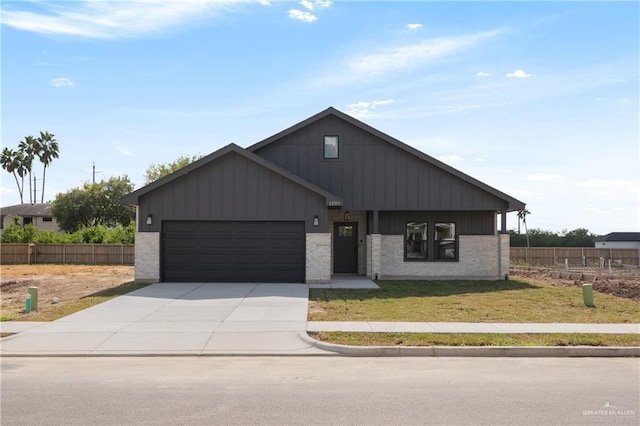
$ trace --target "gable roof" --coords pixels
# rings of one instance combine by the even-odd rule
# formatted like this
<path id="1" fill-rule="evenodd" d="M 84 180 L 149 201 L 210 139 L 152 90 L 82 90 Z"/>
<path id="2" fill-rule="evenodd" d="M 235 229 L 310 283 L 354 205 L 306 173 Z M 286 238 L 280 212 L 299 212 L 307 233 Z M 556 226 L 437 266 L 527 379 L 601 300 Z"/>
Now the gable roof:
<path id="1" fill-rule="evenodd" d="M 524 203 L 472 177 L 426 154 L 380 131 L 338 110 L 333 107 L 329 107 L 323 111 L 284 130 L 272 136 L 246 148 L 247 151 L 254 152 L 291 134 L 301 129 L 327 117 L 332 116 L 342 120 L 373 136 L 398 148 L 416 157 L 430 165 L 440 169 L 458 178 L 464 182 L 472 185 L 507 202 L 508 206 L 508 211 L 514 211 L 526 208 Z"/>
<path id="2" fill-rule="evenodd" d="M 121 203 L 134 206 L 138 204 L 139 197 L 211 163 L 224 156 L 230 153 L 235 153 L 243 157 L 252 162 L 256 163 L 277 174 L 325 198 L 328 206 L 340 206 L 344 203 L 342 198 L 323 189 L 258 156 L 232 143 L 184 167 L 125 196 L 121 199 Z"/>
<path id="3" fill-rule="evenodd" d="M 630 242 L 636 241 L 640 241 L 640 232 L 614 232 L 606 235 L 597 237 L 595 241 L 598 242 L 609 242 L 618 241 L 616 242 L 625 241 L 625 242 L 632 241 Z"/>
<path id="4" fill-rule="evenodd" d="M 23 216 L 32 217 L 52 217 L 51 204 L 45 203 L 37 203 L 33 204 L 27 203 L 23 203 L 25 204 L 20 204 L 8 206 L 0 208 L 0 215 L 4 216 L 9 215 Z"/>

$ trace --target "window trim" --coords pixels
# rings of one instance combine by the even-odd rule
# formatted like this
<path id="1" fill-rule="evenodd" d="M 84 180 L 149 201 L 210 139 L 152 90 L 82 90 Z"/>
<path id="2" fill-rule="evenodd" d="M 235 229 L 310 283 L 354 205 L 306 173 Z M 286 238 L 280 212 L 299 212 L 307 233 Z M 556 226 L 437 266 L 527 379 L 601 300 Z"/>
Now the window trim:
<path id="1" fill-rule="evenodd" d="M 430 221 L 407 221 L 405 224 L 403 236 L 404 258 L 404 262 L 428 262 L 431 250 L 430 249 L 429 239 L 430 235 L 429 226 Z M 425 226 L 426 237 L 424 241 L 426 253 L 426 257 L 408 257 L 408 228 L 412 224 L 424 224 Z"/>
<path id="2" fill-rule="evenodd" d="M 433 260 L 435 262 L 455 262 L 459 261 L 459 240 L 458 227 L 456 221 L 434 221 L 433 224 L 434 228 L 433 237 L 433 246 L 434 244 L 433 255 L 434 255 Z M 454 235 L 453 242 L 454 246 L 455 254 L 453 258 L 436 258 L 436 252 L 438 240 L 435 239 L 436 235 L 436 229 L 438 224 L 453 224 L 454 228 Z"/>
<path id="3" fill-rule="evenodd" d="M 405 222 L 403 237 L 403 246 L 404 262 L 425 262 L 436 263 L 459 262 L 459 236 L 458 225 L 456 221 L 436 220 L 410 220 Z M 408 240 L 407 227 L 411 224 L 422 224 L 422 223 L 426 224 L 426 251 L 427 256 L 424 258 L 419 258 L 407 257 Z M 454 224 L 454 240 L 455 258 L 450 258 L 440 259 L 436 257 L 437 241 L 435 238 L 436 228 L 437 224 Z"/>
<path id="4" fill-rule="evenodd" d="M 335 160 L 341 158 L 339 157 L 340 149 L 339 136 L 337 135 L 325 135 L 323 136 L 323 140 L 322 151 L 323 159 L 330 160 Z M 327 140 L 330 138 L 335 138 L 335 139 L 336 154 L 334 158 L 333 156 L 329 157 L 325 154 L 327 154 L 326 146 L 327 148 Z"/>

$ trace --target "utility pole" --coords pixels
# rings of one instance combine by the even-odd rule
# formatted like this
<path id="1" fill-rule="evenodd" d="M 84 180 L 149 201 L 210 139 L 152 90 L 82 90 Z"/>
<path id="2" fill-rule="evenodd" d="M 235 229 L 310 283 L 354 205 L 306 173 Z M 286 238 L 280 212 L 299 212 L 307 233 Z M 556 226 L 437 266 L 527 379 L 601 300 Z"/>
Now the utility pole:
<path id="1" fill-rule="evenodd" d="M 35 204 L 37 198 L 36 197 L 36 192 L 37 188 L 36 183 L 36 176 L 33 176 L 33 199 L 32 204 Z"/>
<path id="2" fill-rule="evenodd" d="M 92 169 L 93 173 L 92 174 L 93 178 L 92 179 L 92 183 L 96 184 L 95 183 L 95 179 L 96 173 L 102 173 L 102 171 L 96 171 L 95 162 L 93 162 L 93 166 Z"/>

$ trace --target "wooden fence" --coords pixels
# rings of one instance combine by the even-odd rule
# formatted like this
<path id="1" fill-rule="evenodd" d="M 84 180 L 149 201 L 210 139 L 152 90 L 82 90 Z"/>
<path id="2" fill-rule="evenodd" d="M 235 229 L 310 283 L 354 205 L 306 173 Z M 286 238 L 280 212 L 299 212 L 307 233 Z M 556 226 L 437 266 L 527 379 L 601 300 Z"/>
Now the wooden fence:
<path id="1" fill-rule="evenodd" d="M 544 266 L 567 265 L 572 266 L 601 266 L 599 262 L 604 261 L 607 265 L 610 258 L 612 266 L 640 266 L 640 250 L 635 248 L 627 249 L 593 248 L 587 247 L 583 248 L 579 247 L 575 248 L 563 247 L 533 247 L 529 248 L 523 247 L 511 247 L 510 251 L 511 261 L 512 264 L 524 264 Z"/>
<path id="2" fill-rule="evenodd" d="M 31 244 L 8 243 L 0 245 L 0 264 L 82 264 L 105 265 L 134 265 L 134 245 L 102 244 Z M 631 266 L 640 267 L 640 249 L 624 249 L 545 247 L 510 247 L 511 264 L 524 264 L 545 266 L 564 265 L 566 261 L 569 266 L 600 266 L 601 258 L 607 263 L 610 258 L 613 266 Z"/>
<path id="3" fill-rule="evenodd" d="M 0 264 L 62 264 L 107 265 L 134 265 L 134 245 L 108 244 L 21 244 L 7 243 L 0 245 Z"/>

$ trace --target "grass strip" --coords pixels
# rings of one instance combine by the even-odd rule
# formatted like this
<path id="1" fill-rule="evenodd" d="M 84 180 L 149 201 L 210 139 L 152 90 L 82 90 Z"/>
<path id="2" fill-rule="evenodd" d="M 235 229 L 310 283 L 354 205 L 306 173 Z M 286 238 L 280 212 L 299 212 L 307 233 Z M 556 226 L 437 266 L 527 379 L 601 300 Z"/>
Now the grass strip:
<path id="1" fill-rule="evenodd" d="M 324 342 L 355 346 L 623 346 L 627 347 L 640 346 L 640 334 L 598 334 L 576 333 L 524 334 L 507 333 L 503 334 L 487 333 L 385 333 L 359 332 L 320 332 L 309 334 L 314 338 Z"/>
<path id="2" fill-rule="evenodd" d="M 128 282 L 118 286 L 110 288 L 91 294 L 80 299 L 66 303 L 44 306 L 40 305 L 38 311 L 33 311 L 30 313 L 23 313 L 12 315 L 2 315 L 2 321 L 29 321 L 44 322 L 53 321 L 104 302 L 111 299 L 131 292 L 147 286 L 150 284 L 142 283 Z"/>
<path id="3" fill-rule="evenodd" d="M 315 288 L 310 290 L 309 321 L 395 321 L 418 322 L 500 322 L 523 323 L 533 322 L 544 323 L 555 322 L 578 323 L 640 323 L 640 303 L 630 300 L 595 292 L 595 307 L 586 307 L 583 302 L 582 289 L 578 287 L 563 287 L 517 279 L 493 281 L 472 281 L 468 280 L 436 281 L 415 280 L 395 281 L 376 281 L 381 289 L 331 289 Z"/>

